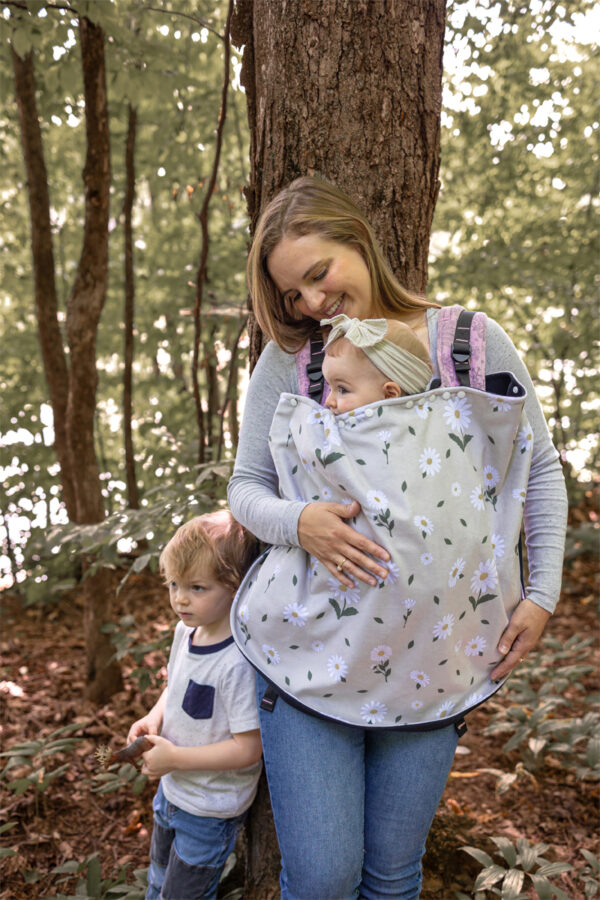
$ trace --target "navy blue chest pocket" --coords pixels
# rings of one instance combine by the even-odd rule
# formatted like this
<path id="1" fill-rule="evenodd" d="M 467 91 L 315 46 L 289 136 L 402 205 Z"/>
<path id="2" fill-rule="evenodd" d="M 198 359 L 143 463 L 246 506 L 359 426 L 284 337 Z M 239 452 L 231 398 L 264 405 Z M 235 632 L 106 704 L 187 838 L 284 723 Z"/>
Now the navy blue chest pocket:
<path id="1" fill-rule="evenodd" d="M 182 709 L 191 717 L 195 719 L 207 719 L 212 717 L 214 706 L 215 688 L 211 685 L 197 683 L 190 679 L 182 702 Z"/>

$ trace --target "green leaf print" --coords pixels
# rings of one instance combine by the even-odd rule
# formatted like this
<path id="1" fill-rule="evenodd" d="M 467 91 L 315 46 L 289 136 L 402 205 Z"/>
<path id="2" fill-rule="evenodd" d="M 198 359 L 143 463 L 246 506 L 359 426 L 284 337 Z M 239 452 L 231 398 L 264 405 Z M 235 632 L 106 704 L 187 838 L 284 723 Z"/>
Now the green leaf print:
<path id="1" fill-rule="evenodd" d="M 488 601 L 496 599 L 497 595 L 493 594 L 482 594 L 476 599 L 470 595 L 469 600 L 470 604 L 471 603 L 473 610 L 476 610 L 478 606 Z"/>
<path id="2" fill-rule="evenodd" d="M 322 454 L 320 447 L 315 450 L 315 455 L 324 468 L 328 465 L 336 461 L 344 456 L 345 454 L 336 452 L 332 452 L 328 454 L 323 459 Z"/>
<path id="3" fill-rule="evenodd" d="M 312 680 L 312 672 L 309 670 L 307 673 L 307 677 L 309 681 Z"/>
<path id="4" fill-rule="evenodd" d="M 448 434 L 448 437 L 456 443 L 463 452 L 464 452 L 467 445 L 472 439 L 473 435 L 466 434 L 462 440 L 458 435 L 454 434 Z"/>
<path id="5" fill-rule="evenodd" d="M 378 407 L 377 412 L 378 417 L 380 417 L 383 413 L 383 409 L 380 405 L 380 407 Z"/>
<path id="6" fill-rule="evenodd" d="M 382 619 L 379 617 L 374 617 L 374 621 L 378 623 L 379 624 L 384 624 L 383 619 Z"/>
<path id="7" fill-rule="evenodd" d="M 298 582 L 297 576 L 294 573 L 292 580 L 293 585 L 296 586 Z"/>
<path id="8" fill-rule="evenodd" d="M 405 492 L 407 489 L 407 482 L 405 481 L 402 482 L 401 488 L 402 492 Z"/>
<path id="9" fill-rule="evenodd" d="M 362 459 L 356 459 L 355 462 L 360 465 L 366 465 L 366 462 Z"/>
<path id="10" fill-rule="evenodd" d="M 329 598 L 329 602 L 332 606 L 335 612 L 338 619 L 339 619 L 343 616 L 352 616 L 358 614 L 358 610 L 353 607 L 347 607 L 344 600 L 344 607 L 340 607 L 337 601 L 333 598 Z"/>

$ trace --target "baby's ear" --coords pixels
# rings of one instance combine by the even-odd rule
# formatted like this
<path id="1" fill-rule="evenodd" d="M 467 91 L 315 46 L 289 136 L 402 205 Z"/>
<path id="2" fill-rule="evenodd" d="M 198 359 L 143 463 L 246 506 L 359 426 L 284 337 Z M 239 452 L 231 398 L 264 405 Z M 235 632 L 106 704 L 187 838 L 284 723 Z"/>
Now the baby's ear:
<path id="1" fill-rule="evenodd" d="M 392 381 L 388 381 L 383 385 L 384 397 L 385 399 L 394 398 L 403 396 L 403 392 L 401 388 L 397 383 Z"/>

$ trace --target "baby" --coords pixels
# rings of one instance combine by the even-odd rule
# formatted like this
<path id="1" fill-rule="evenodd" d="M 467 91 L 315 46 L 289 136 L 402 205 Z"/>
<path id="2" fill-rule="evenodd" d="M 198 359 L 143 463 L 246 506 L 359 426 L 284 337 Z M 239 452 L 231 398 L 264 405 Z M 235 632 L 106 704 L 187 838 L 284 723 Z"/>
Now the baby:
<path id="1" fill-rule="evenodd" d="M 326 352 L 322 367 L 323 375 L 330 389 L 325 405 L 336 415 L 346 412 L 379 400 L 399 397 L 424 391 L 432 376 L 432 369 L 427 349 L 409 326 L 396 320 L 376 319 L 363 320 L 351 319 L 342 314 L 330 319 L 321 320 L 321 325 L 331 325 L 331 331 L 325 346 Z"/>

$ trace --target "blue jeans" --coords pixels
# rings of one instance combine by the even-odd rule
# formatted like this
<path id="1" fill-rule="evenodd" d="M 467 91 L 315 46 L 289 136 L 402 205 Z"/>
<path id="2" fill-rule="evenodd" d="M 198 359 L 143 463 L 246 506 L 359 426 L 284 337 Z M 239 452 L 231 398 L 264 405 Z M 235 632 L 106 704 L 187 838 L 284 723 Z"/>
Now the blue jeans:
<path id="1" fill-rule="evenodd" d="M 160 784 L 153 802 L 154 819 L 146 900 L 205 900 L 214 900 L 221 875 L 228 856 L 233 849 L 237 836 L 246 815 L 225 819 L 192 815 L 168 802 Z"/>
<path id="2" fill-rule="evenodd" d="M 378 731 L 346 726 L 305 714 L 278 698 L 273 712 L 259 710 L 266 773 L 282 860 L 281 900 L 341 900 L 393 898 L 397 900 L 417 900 L 422 880 L 421 865 L 427 835 L 452 763 L 458 737 L 454 725 L 426 732 Z M 261 676 L 257 677 L 259 703 L 266 685 Z"/>

